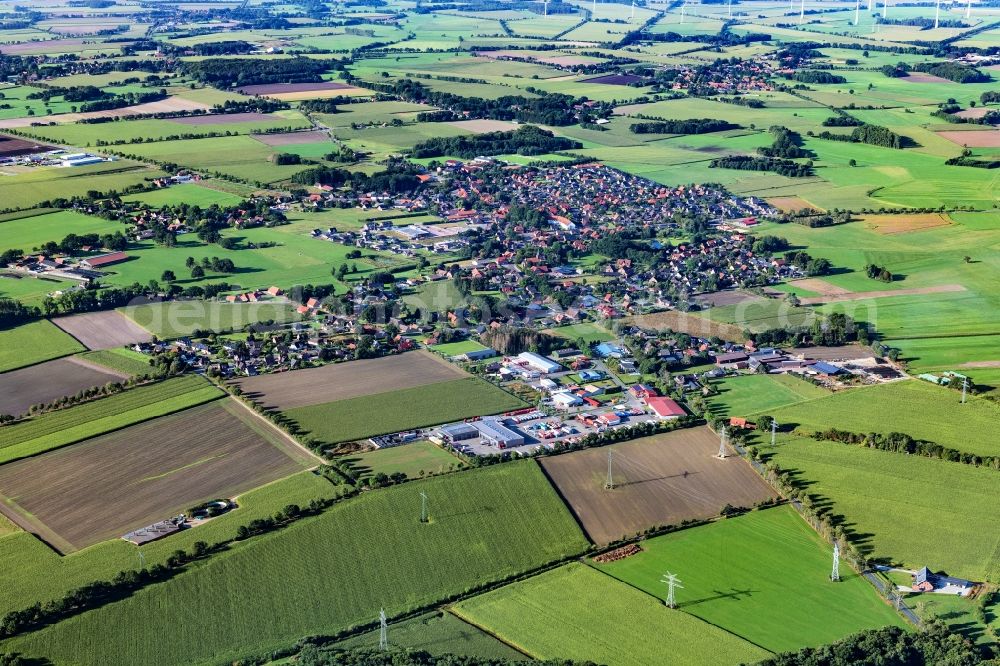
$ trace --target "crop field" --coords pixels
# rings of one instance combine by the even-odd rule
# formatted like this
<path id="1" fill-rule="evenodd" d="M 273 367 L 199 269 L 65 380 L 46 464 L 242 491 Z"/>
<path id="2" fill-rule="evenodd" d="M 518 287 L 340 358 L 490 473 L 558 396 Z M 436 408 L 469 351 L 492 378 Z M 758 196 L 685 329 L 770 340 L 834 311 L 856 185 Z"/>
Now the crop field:
<path id="1" fill-rule="evenodd" d="M 922 380 L 910 380 L 848 390 L 777 409 L 771 409 L 769 413 L 781 424 L 789 428 L 795 427 L 807 433 L 832 428 L 864 433 L 873 432 L 883 433 L 902 432 L 916 438 L 932 441 L 945 446 L 980 455 L 1000 455 L 1000 446 L 989 434 L 1000 413 L 1000 405 L 982 398 L 971 397 L 965 405 L 960 405 L 960 391 L 937 386 Z"/>
<path id="2" fill-rule="evenodd" d="M 704 337 L 717 337 L 721 339 L 737 342 L 742 342 L 745 337 L 741 328 L 736 325 L 715 321 L 703 316 L 671 310 L 657 313 L 641 315 L 627 319 L 635 325 L 656 330 L 669 330 L 690 335 Z"/>
<path id="3" fill-rule="evenodd" d="M 71 552 L 176 514 L 197 503 L 219 497 L 230 497 L 297 471 L 314 460 L 237 403 L 226 401 L 197 407 L 149 421 L 71 446 L 0 467 L 0 492 L 8 516 L 36 533 L 62 552 Z"/>
<path id="4" fill-rule="evenodd" d="M 768 656 L 767 651 L 681 611 L 671 610 L 653 597 L 580 563 L 572 563 L 560 568 L 459 603 L 452 610 L 460 617 L 487 630 L 537 659 L 576 659 L 618 666 L 641 666 L 657 663 L 679 663 L 710 666 L 752 663 Z"/>
<path id="5" fill-rule="evenodd" d="M 85 349 L 78 342 L 47 320 L 37 320 L 14 328 L 0 329 L 0 373 L 4 373 L 8 371 L 75 353 Z M 0 374 L 0 384 L 4 381 L 4 375 Z"/>
<path id="6" fill-rule="evenodd" d="M 91 350 L 104 350 L 149 341 L 151 337 L 150 333 L 117 311 L 102 311 L 104 312 L 85 313 L 52 319 L 54 324 Z"/>
<path id="7" fill-rule="evenodd" d="M 77 358 L 99 366 L 102 366 L 129 376 L 137 376 L 149 373 L 151 368 L 149 363 L 150 357 L 130 349 L 112 349 L 88 352 L 79 354 Z"/>
<path id="8" fill-rule="evenodd" d="M 596 448 L 542 459 L 541 464 L 593 541 L 600 545 L 639 533 L 651 527 L 678 524 L 687 519 L 704 519 L 716 516 L 726 504 L 746 507 L 775 496 L 769 486 L 739 457 L 731 456 L 723 460 L 718 459 L 719 440 L 708 428 L 690 428 L 600 448 Z M 608 452 L 612 454 L 613 489 L 605 490 Z"/>
<path id="9" fill-rule="evenodd" d="M 185 376 L 135 388 L 124 392 L 75 406 L 35 416 L 27 420 L 0 428 L 0 464 L 35 455 L 151 419 L 183 410 L 221 397 L 224 392 L 199 377 Z"/>
<path id="10" fill-rule="evenodd" d="M 415 650 L 423 650 L 435 655 L 443 653 L 486 658 L 520 660 L 527 659 L 524 655 L 491 635 L 467 623 L 449 612 L 434 612 L 390 625 L 387 633 L 390 645 Z M 370 631 L 337 643 L 337 647 L 348 649 L 357 647 L 376 648 L 379 644 L 379 631 Z"/>
<path id="11" fill-rule="evenodd" d="M 568 325 L 546 330 L 547 333 L 564 338 L 571 343 L 575 344 L 578 340 L 582 339 L 586 346 L 603 342 L 615 341 L 615 335 L 610 331 L 604 327 L 598 324 L 588 322 Z M 584 353 L 588 350 L 583 349 Z"/>
<path id="12" fill-rule="evenodd" d="M 768 413 L 772 410 L 812 399 L 821 398 L 831 395 L 828 391 L 813 385 L 792 375 L 784 374 L 775 375 L 765 374 L 755 374 L 729 377 L 712 382 L 718 394 L 711 396 L 708 401 L 710 411 L 715 417 L 742 416 L 751 413 Z"/>
<path id="13" fill-rule="evenodd" d="M 27 606 L 39 599 L 53 599 L 62 596 L 71 589 L 100 578 L 111 579 L 118 571 L 137 568 L 136 546 L 117 537 L 66 555 L 59 554 L 30 533 L 20 531 L 0 539 L 0 560 L 10 573 L 5 579 L 5 585 L 0 592 L 0 606 L 4 613 Z M 238 527 L 258 518 L 269 517 L 290 503 L 306 506 L 311 499 L 337 497 L 338 487 L 311 471 L 302 471 L 239 495 L 237 508 L 212 520 L 143 546 L 143 554 L 147 564 L 162 563 L 177 549 L 190 550 L 194 542 L 201 540 L 211 543 L 234 539 Z"/>
<path id="14" fill-rule="evenodd" d="M 843 562 L 840 583 L 830 583 L 829 573 L 832 550 L 788 504 L 643 541 L 642 552 L 619 561 L 593 566 L 655 597 L 666 599 L 666 588 L 660 581 L 665 570 L 677 574 L 686 587 L 676 593 L 679 609 L 771 651 L 782 652 L 829 643 L 861 630 L 890 625 L 904 626 L 903 620 L 880 598 L 873 587 Z"/>
<path id="15" fill-rule="evenodd" d="M 244 199 L 239 196 L 207 187 L 201 184 L 188 183 L 123 197 L 127 201 L 136 201 L 144 203 L 152 207 L 157 208 L 167 205 L 176 205 L 184 203 L 191 205 L 197 205 L 205 208 L 215 205 L 225 207 L 239 204 Z"/>
<path id="16" fill-rule="evenodd" d="M 102 191 L 120 190 L 132 185 L 143 184 L 148 180 L 164 176 L 164 172 L 158 168 L 146 166 L 130 160 L 115 161 L 66 169 L 37 167 L 27 172 L 0 179 L 0 201 L 5 202 L 4 206 L 16 209 L 26 209 L 51 199 L 54 195 L 63 197 L 84 196 L 89 191 Z M 43 243 L 49 240 L 59 241 L 67 233 L 76 231 L 69 228 L 62 236 L 43 239 Z M 30 247 L 18 247 L 28 252 Z M 103 222 L 107 226 L 113 223 Z"/>
<path id="17" fill-rule="evenodd" d="M 172 301 L 166 302 L 128 306 L 119 310 L 125 315 L 143 328 L 162 339 L 170 339 L 192 334 L 198 330 L 222 332 L 240 330 L 249 325 L 267 321 L 282 323 L 296 321 L 298 317 L 293 306 L 286 302 L 240 303 L 192 301 Z"/>
<path id="18" fill-rule="evenodd" d="M 283 410 L 383 393 L 395 389 L 406 389 L 469 376 L 460 368 L 426 351 L 419 350 L 398 355 L 330 364 L 321 367 L 239 379 L 233 382 L 243 390 L 244 395 L 268 408 Z"/>
<path id="19" fill-rule="evenodd" d="M 337 504 L 318 517 L 302 520 L 279 532 L 257 538 L 163 584 L 149 587 L 129 598 L 16 640 L 16 649 L 24 654 L 45 654 L 56 660 L 69 659 L 78 663 L 98 663 L 113 659 L 135 664 L 152 664 L 231 661 L 236 655 L 273 649 L 306 635 L 327 634 L 374 621 L 372 598 L 392 617 L 478 585 L 496 581 L 584 551 L 587 542 L 534 462 L 526 461 L 406 484 Z M 420 491 L 431 498 L 429 524 L 419 523 Z M 147 649 L 148 641 L 167 632 L 174 637 L 153 654 Z M 225 608 L 227 622 L 216 621 Z M 369 527 L 379 525 L 377 536 Z"/>
<path id="20" fill-rule="evenodd" d="M 82 390 L 123 380 L 128 375 L 112 369 L 92 364 L 78 358 L 62 358 L 7 372 L 0 374 L 0 414 L 19 415 L 27 412 L 32 405 L 47 403 L 69 395 L 73 395 Z"/>
<path id="21" fill-rule="evenodd" d="M 381 473 L 388 474 L 399 472 L 406 474 L 408 478 L 415 478 L 430 474 L 437 474 L 467 466 L 462 460 L 429 441 L 420 441 L 409 444 L 381 449 L 356 455 L 348 455 L 341 458 L 364 476 L 370 476 Z"/>
<path id="22" fill-rule="evenodd" d="M 973 580 L 1000 581 L 1000 569 L 997 565 L 1000 548 L 1000 535 L 985 526 L 995 523 L 998 509 L 995 470 L 829 442 L 818 442 L 808 439 L 781 437 L 774 449 L 762 445 L 762 452 L 793 476 L 818 503 L 828 505 L 830 514 L 840 517 L 850 537 L 870 557 L 915 568 L 925 565 Z"/>
<path id="23" fill-rule="evenodd" d="M 435 383 L 283 410 L 284 414 L 312 436 L 327 443 L 333 443 L 363 439 L 378 435 L 431 426 L 472 417 L 494 414 L 525 407 L 526 403 L 507 392 L 475 377 L 465 377 Z"/>
<path id="24" fill-rule="evenodd" d="M 41 214 L 25 214 L 25 216 L 0 222 L 0 252 L 16 248 L 28 253 L 47 242 L 52 241 L 59 242 L 68 234 L 84 235 L 93 233 L 105 234 L 123 230 L 121 224 L 93 216 L 86 215 L 72 211 L 58 211 Z"/>

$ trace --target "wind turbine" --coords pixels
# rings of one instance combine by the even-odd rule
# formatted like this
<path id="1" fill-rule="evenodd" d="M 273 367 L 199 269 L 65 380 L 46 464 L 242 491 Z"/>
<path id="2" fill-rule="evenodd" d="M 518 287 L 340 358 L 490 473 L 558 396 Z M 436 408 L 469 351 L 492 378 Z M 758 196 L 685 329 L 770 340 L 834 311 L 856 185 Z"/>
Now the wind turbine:
<path id="1" fill-rule="evenodd" d="M 860 4 L 860 0 L 856 0 L 856 8 L 855 13 L 854 24 L 856 27 L 859 23 Z"/>
<path id="2" fill-rule="evenodd" d="M 939 25 L 940 11 L 940 0 L 936 0 L 935 11 L 935 18 L 934 29 L 938 29 Z"/>

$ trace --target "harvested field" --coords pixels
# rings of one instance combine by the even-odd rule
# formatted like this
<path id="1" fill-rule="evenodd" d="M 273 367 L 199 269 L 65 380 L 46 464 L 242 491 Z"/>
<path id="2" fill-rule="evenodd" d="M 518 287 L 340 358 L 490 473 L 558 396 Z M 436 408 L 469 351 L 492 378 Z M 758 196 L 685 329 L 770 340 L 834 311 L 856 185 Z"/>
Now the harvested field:
<path id="1" fill-rule="evenodd" d="M 333 82 L 306 82 L 302 83 L 279 83 L 252 85 L 239 88 L 238 92 L 248 95 L 259 96 L 271 96 L 279 94 L 325 91 L 337 91 L 355 87 L 348 84 Z"/>
<path id="2" fill-rule="evenodd" d="M 904 77 L 900 77 L 899 80 L 911 83 L 937 83 L 952 84 L 953 82 L 947 79 L 929 74 L 918 72 L 913 72 Z"/>
<path id="3" fill-rule="evenodd" d="M 466 376 L 462 370 L 430 352 L 421 350 L 395 356 L 354 361 L 308 369 L 241 379 L 234 382 L 249 397 L 269 408 L 284 410 L 409 388 L 450 380 Z"/>
<path id="4" fill-rule="evenodd" d="M 801 197 L 793 196 L 785 197 L 772 197 L 767 199 L 768 203 L 784 212 L 795 212 L 807 209 L 822 210 L 818 207 L 813 205 Z"/>
<path id="5" fill-rule="evenodd" d="M 853 293 L 848 290 L 830 283 L 818 278 L 806 278 L 789 282 L 790 285 L 801 289 L 819 294 L 822 296 L 838 296 Z"/>
<path id="6" fill-rule="evenodd" d="M 1000 147 L 1000 130 L 976 130 L 974 131 L 949 131 L 937 132 L 938 135 L 956 144 L 971 147 L 994 148 Z"/>
<path id="7" fill-rule="evenodd" d="M 0 136 L 0 158 L 4 158 L 44 152 L 54 149 L 54 146 L 44 144 L 31 140 L 7 136 Z"/>
<path id="8" fill-rule="evenodd" d="M 600 545 L 641 532 L 655 525 L 677 524 L 686 519 L 701 519 L 716 516 L 724 505 L 749 506 L 776 494 L 743 460 L 735 455 L 723 460 L 716 458 L 719 446 L 719 438 L 706 427 L 681 430 L 605 447 L 586 450 L 542 459 L 541 464 L 584 528 L 591 540 Z M 608 451 L 613 452 L 614 490 L 605 490 Z"/>
<path id="9" fill-rule="evenodd" d="M 298 471 L 314 460 L 237 402 L 227 399 L 147 422 L 42 455 L 0 467 L 0 494 L 5 499 L 1 508 L 11 518 L 64 553 L 119 536 L 128 531 L 177 514 L 204 500 L 233 496 Z"/>
<path id="10" fill-rule="evenodd" d="M 976 119 L 984 117 L 990 110 L 988 107 L 979 107 L 977 108 L 971 108 L 962 110 L 952 114 L 954 117 L 966 119 Z"/>
<path id="11" fill-rule="evenodd" d="M 737 305 L 745 302 L 758 300 L 764 300 L 763 297 L 738 289 L 733 290 L 725 290 L 697 296 L 698 301 L 705 304 L 710 307 L 715 307 L 731 305 Z"/>
<path id="12" fill-rule="evenodd" d="M 34 404 L 49 402 L 68 395 L 72 395 L 83 389 L 99 386 L 124 379 L 127 375 L 73 358 L 68 357 L 50 361 L 22 369 L 0 374 L 0 414 L 20 415 L 26 412 Z"/>
<path id="13" fill-rule="evenodd" d="M 721 322 L 716 322 L 700 316 L 677 311 L 662 312 L 632 317 L 622 320 L 628 323 L 645 328 L 660 330 L 668 329 L 678 332 L 701 337 L 717 337 L 721 339 L 736 342 L 741 342 L 745 339 L 742 330 L 737 326 Z"/>
<path id="14" fill-rule="evenodd" d="M 866 226 L 877 233 L 888 235 L 923 230 L 952 224 L 951 220 L 946 214 L 936 213 L 926 214 L 886 215 L 867 216 L 862 219 Z"/>
<path id="15" fill-rule="evenodd" d="M 626 74 L 607 74 L 609 75 L 600 76 L 593 78 L 580 80 L 580 83 L 628 86 L 637 83 L 642 82 L 643 78 L 638 76 Z"/>
<path id="16" fill-rule="evenodd" d="M 256 134 L 251 137 L 265 145 L 274 147 L 292 145 L 321 142 L 330 140 L 328 133 L 320 130 L 311 130 L 313 131 L 291 132 L 276 134 Z"/>
<path id="17" fill-rule="evenodd" d="M 452 126 L 478 134 L 490 132 L 515 130 L 518 126 L 510 122 L 504 121 L 485 119 L 475 119 L 446 123 Z"/>
<path id="18" fill-rule="evenodd" d="M 967 290 L 962 284 L 947 284 L 918 288 L 913 288 L 890 290 L 880 290 L 864 292 L 855 292 L 826 296 L 800 298 L 800 305 L 812 305 L 887 297 L 962 292 Z"/>
<path id="19" fill-rule="evenodd" d="M 174 118 L 169 119 L 170 122 L 194 126 L 217 124 L 232 124 L 252 122 L 267 121 L 272 120 L 273 117 L 265 114 L 253 112 L 246 113 L 220 114 L 207 114 L 194 116 Z"/>
<path id="20" fill-rule="evenodd" d="M 54 324 L 91 350 L 103 350 L 151 340 L 151 334 L 143 328 L 117 311 L 102 311 L 56 318 L 52 320 Z"/>

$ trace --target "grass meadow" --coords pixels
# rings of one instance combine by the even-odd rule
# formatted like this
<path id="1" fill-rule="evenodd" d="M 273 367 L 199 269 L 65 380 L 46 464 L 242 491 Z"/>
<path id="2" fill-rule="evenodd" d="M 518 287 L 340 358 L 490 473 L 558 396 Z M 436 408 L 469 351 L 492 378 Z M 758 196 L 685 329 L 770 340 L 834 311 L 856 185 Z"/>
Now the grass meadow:
<path id="1" fill-rule="evenodd" d="M 719 666 L 754 662 L 769 656 L 767 651 L 680 610 L 671 610 L 654 597 L 581 563 L 572 563 L 562 567 L 459 603 L 452 610 L 460 617 L 489 631 L 537 659 L 574 659 L 620 666 L 642 666 L 655 663 L 678 663 Z"/>
<path id="2" fill-rule="evenodd" d="M 914 568 L 925 566 L 974 580 L 1000 581 L 1000 535 L 986 527 L 995 523 L 998 511 L 995 470 L 809 439 L 780 437 L 775 449 L 763 445 L 762 452 L 786 471 L 815 498 L 813 503 L 841 518 L 853 541 L 872 557 Z"/>
<path id="3" fill-rule="evenodd" d="M 80 358 L 112 369 L 133 376 L 146 374 L 150 371 L 149 356 L 124 348 L 111 349 L 87 352 L 80 354 Z"/>
<path id="4" fill-rule="evenodd" d="M 784 505 L 643 541 L 643 552 L 611 564 L 593 566 L 655 597 L 665 599 L 667 590 L 660 580 L 666 570 L 675 573 L 683 581 L 684 589 L 676 592 L 679 609 L 776 653 L 832 642 L 861 630 L 895 624 L 903 627 L 903 622 L 862 577 L 844 564 L 841 568 L 841 581 L 833 584 L 829 579 L 832 548 L 807 525 L 790 505 Z"/>
<path id="5" fill-rule="evenodd" d="M 524 407 L 525 403 L 512 395 L 480 379 L 468 377 L 460 379 L 286 410 L 284 414 L 312 437 L 324 442 L 333 443 L 363 439 L 377 435 L 436 425 L 471 417 L 498 413 Z"/>
<path id="6" fill-rule="evenodd" d="M 281 531 L 250 540 L 165 583 L 146 588 L 131 597 L 7 643 L 5 649 L 81 663 L 102 663 L 110 659 L 135 664 L 165 664 L 230 661 L 249 653 L 260 653 L 291 643 L 304 635 L 327 634 L 372 623 L 383 606 L 390 617 L 583 551 L 587 545 L 583 535 L 535 463 L 526 461 L 406 484 L 337 504 L 317 517 L 304 519 Z M 420 524 L 420 491 L 430 497 L 430 523 Z M 149 641 L 169 633 L 174 639 L 148 651 Z"/>
<path id="7" fill-rule="evenodd" d="M 169 339 L 189 335 L 198 329 L 219 331 L 238 330 L 247 325 L 272 320 L 276 322 L 290 322 L 298 319 L 293 305 L 283 302 L 242 303 L 187 301 L 174 301 L 130 306 L 121 309 L 122 313 L 161 339 Z"/>
<path id="8" fill-rule="evenodd" d="M 467 466 L 464 462 L 438 446 L 428 441 L 420 441 L 409 444 L 376 450 L 356 455 L 348 455 L 342 458 L 365 476 L 370 476 L 380 473 L 390 474 L 398 472 L 406 474 L 408 478 L 415 478 L 430 474 L 437 474 Z"/>
<path id="9" fill-rule="evenodd" d="M 829 392 L 789 374 L 769 375 L 754 374 L 729 377 L 713 382 L 713 387 L 719 392 L 708 399 L 708 406 L 714 416 L 742 416 L 752 413 L 768 413 L 772 410 L 794 404 L 831 395 Z"/>
<path id="10" fill-rule="evenodd" d="M 40 214 L 25 213 L 24 216 L 0 222 L 0 252 L 12 249 L 18 249 L 29 254 L 36 248 L 50 241 L 58 243 L 69 234 L 83 235 L 88 234 L 108 234 L 123 230 L 122 224 L 98 217 L 85 215 L 68 209 Z"/>
<path id="11" fill-rule="evenodd" d="M 16 327 L 0 330 L 0 373 L 39 363 L 86 350 L 80 343 L 47 320 L 36 320 Z"/>

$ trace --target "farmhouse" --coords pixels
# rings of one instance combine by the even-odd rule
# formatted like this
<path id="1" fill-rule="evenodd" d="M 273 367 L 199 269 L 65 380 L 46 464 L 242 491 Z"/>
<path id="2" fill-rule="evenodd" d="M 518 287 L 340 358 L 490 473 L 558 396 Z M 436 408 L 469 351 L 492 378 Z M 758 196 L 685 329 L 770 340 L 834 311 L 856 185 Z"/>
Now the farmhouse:
<path id="1" fill-rule="evenodd" d="M 935 591 L 963 596 L 969 595 L 975 586 L 973 582 L 959 578 L 933 573 L 925 566 L 914 574 L 911 589 L 916 592 L 930 592 Z"/>
<path id="2" fill-rule="evenodd" d="M 682 407 L 672 399 L 667 397 L 658 396 L 656 397 L 650 397 L 645 400 L 646 404 L 654 413 L 659 419 L 671 419 L 678 418 L 687 414 Z"/>
<path id="3" fill-rule="evenodd" d="M 561 369 L 560 365 L 552 360 L 538 354 L 531 352 L 524 352 L 518 355 L 517 360 L 522 363 L 541 373 L 545 374 L 557 372 Z"/>
<path id="4" fill-rule="evenodd" d="M 128 259 L 128 256 L 125 252 L 119 251 L 87 258 L 79 262 L 81 266 L 88 269 L 93 269 L 115 264 Z"/>

